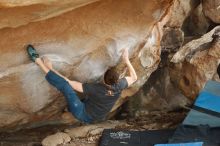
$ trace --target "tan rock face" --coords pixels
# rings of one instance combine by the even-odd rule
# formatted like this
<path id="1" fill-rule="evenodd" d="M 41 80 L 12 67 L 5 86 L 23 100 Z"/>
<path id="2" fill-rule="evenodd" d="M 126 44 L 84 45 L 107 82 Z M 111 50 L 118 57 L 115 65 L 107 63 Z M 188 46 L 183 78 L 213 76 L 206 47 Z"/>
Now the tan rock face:
<path id="1" fill-rule="evenodd" d="M 141 90 L 136 94 L 129 101 L 129 108 L 131 113 L 138 116 L 143 112 L 148 112 L 152 110 L 171 110 L 181 108 L 190 104 L 191 100 L 186 99 L 186 97 L 195 97 L 198 93 L 201 88 L 195 86 L 191 86 L 186 88 L 185 86 L 180 86 L 179 80 L 180 77 L 187 76 L 187 83 L 194 79 L 199 78 L 198 82 L 203 81 L 200 83 L 203 83 L 204 78 L 200 76 L 197 76 L 198 74 L 191 76 L 191 72 L 196 72 L 193 67 L 188 65 L 189 72 L 185 71 L 185 66 L 177 64 L 170 63 L 171 58 L 176 51 L 181 51 L 182 46 L 194 35 L 200 35 L 206 33 L 210 24 L 202 12 L 202 7 L 199 1 L 189 0 L 184 1 L 176 0 L 172 2 L 171 7 L 167 10 L 166 17 L 168 17 L 168 21 L 162 29 L 162 33 L 163 35 L 159 43 L 161 47 L 161 57 L 166 56 L 165 59 L 161 59 L 160 67 L 153 73 L 151 75 Z M 186 59 L 182 56 L 178 56 L 177 59 Z M 191 93 L 194 92 L 193 96 Z"/>
<path id="2" fill-rule="evenodd" d="M 189 36 L 193 36 L 202 35 L 206 33 L 208 31 L 211 21 L 204 15 L 203 10 L 202 4 L 201 3 L 194 9 L 192 9 L 192 11 L 190 15 L 185 19 L 182 26 L 182 30 L 184 31 L 184 35 L 185 37 Z"/>
<path id="3" fill-rule="evenodd" d="M 190 104 L 190 100 L 185 99 L 185 96 L 192 100 L 195 99 L 203 87 L 207 80 L 215 80 L 219 81 L 216 71 L 220 56 L 219 55 L 219 39 L 213 40 L 212 34 L 219 34 L 219 32 L 215 32 L 219 27 L 219 26 L 207 33 L 208 29 L 210 29 L 210 22 L 204 16 L 201 4 L 192 2 L 194 1 L 174 1 L 167 14 L 170 15 L 170 19 L 163 29 L 163 36 L 161 42 L 162 51 L 168 56 L 167 60 L 162 60 L 162 69 L 168 66 L 169 70 L 164 69 L 163 74 L 158 75 L 158 71 L 160 72 L 161 68 L 154 72 L 140 91 L 135 96 L 130 99 L 129 104 L 130 111 L 138 116 L 143 112 L 153 110 L 170 110 Z M 181 92 L 177 89 L 174 88 L 180 88 Z M 198 35 L 204 35 L 200 38 Z M 173 55 L 177 50 L 177 53 Z"/>
<path id="4" fill-rule="evenodd" d="M 218 0 L 211 0 L 213 1 L 208 0 L 204 0 L 202 1 L 203 11 L 205 15 L 206 16 L 212 20 L 212 21 L 216 23 L 220 23 L 220 1 Z"/>
<path id="5" fill-rule="evenodd" d="M 58 133 L 57 133 L 53 135 L 51 135 L 47 137 L 42 141 L 42 145 L 45 146 L 56 146 L 61 144 L 65 144 L 69 142 L 71 139 L 69 135 L 65 133 L 60 132 Z"/>
<path id="6" fill-rule="evenodd" d="M 30 61 L 26 53 L 25 46 L 30 43 L 34 45 L 38 51 L 40 55 L 45 56 L 52 60 L 54 67 L 70 78 L 83 82 L 93 81 L 101 78 L 103 74 L 108 67 L 117 65 L 120 61 L 121 50 L 125 47 L 129 49 L 131 59 L 138 73 L 139 79 L 135 85 L 124 92 L 123 97 L 134 94 L 145 82 L 152 72 L 156 69 L 160 59 L 160 41 L 162 34 L 162 27 L 168 19 L 161 19 L 163 14 L 170 4 L 169 0 L 157 1 L 138 0 L 140 1 L 126 0 L 119 1 L 115 0 L 108 0 L 97 2 L 75 9 L 75 8 L 82 4 L 86 4 L 91 1 L 74 1 L 65 1 L 61 2 L 53 1 L 21 1 L 21 4 L 16 1 L 3 1 L 1 2 L 4 7 L 1 8 L 0 35 L 1 39 L 0 44 L 1 48 L 0 61 L 1 68 L 0 69 L 0 114 L 0 119 L 4 119 L 0 127 L 7 127 L 18 126 L 25 123 L 32 123 L 44 120 L 60 119 L 61 112 L 65 106 L 65 102 L 61 94 L 48 84 L 44 79 L 44 75 L 36 65 Z M 124 65 L 118 65 L 119 70 L 123 70 Z M 59 14 L 56 8 L 60 8 Z M 155 25 L 153 24 L 158 21 L 161 21 Z"/>
<path id="7" fill-rule="evenodd" d="M 75 9 L 94 2 L 99 0 L 76 0 L 72 1 L 66 0 L 61 1 L 57 0 L 8 0 L 1 0 L 0 3 L 0 13 L 1 11 L 0 17 L 1 21 L 0 24 L 0 28 L 7 27 L 17 27 L 23 25 L 25 25 L 31 22 L 34 22 L 43 20 L 51 18 L 57 16 L 61 14 Z"/>
<path id="8" fill-rule="evenodd" d="M 191 0 L 174 0 L 172 3 L 172 5 L 169 10 L 168 14 L 170 15 L 170 18 L 167 24 L 166 25 L 170 27 L 181 27 L 186 18 L 187 17 L 191 14 L 194 8 L 196 8 L 196 7 L 199 3 L 197 1 Z"/>
<path id="9" fill-rule="evenodd" d="M 212 36 L 218 28 L 217 27 L 206 34 L 207 30 L 211 28 L 210 23 L 204 15 L 208 17 L 214 22 L 219 23 L 218 18 L 218 4 L 217 0 L 212 2 L 206 1 L 201 2 L 192 0 L 156 0 L 152 1 L 146 0 L 104 0 L 100 1 L 96 0 L 65 0 L 61 1 L 55 0 L 32 0 L 28 1 L 22 0 L 1 0 L 0 5 L 0 91 L 0 129 L 15 127 L 19 128 L 22 124 L 27 124 L 32 127 L 53 122 L 63 123 L 76 121 L 67 114 L 63 113 L 66 103 L 62 95 L 47 83 L 42 72 L 35 64 L 31 62 L 27 55 L 25 47 L 28 44 L 33 44 L 36 48 L 41 56 L 47 56 L 52 62 L 55 68 L 71 79 L 83 82 L 100 81 L 104 73 L 108 67 L 116 66 L 120 74 L 124 70 L 125 66 L 120 60 L 121 52 L 123 48 L 128 48 L 131 61 L 138 75 L 138 81 L 131 87 L 124 91 L 112 110 L 113 113 L 125 101 L 125 97 L 133 95 L 144 85 L 152 73 L 157 69 L 161 59 L 161 52 L 169 52 L 167 62 L 172 61 L 168 65 L 169 69 L 165 75 L 162 87 L 171 90 L 178 88 L 183 91 L 184 95 L 188 97 L 195 98 L 207 80 L 210 79 L 219 80 L 216 76 L 216 68 L 219 58 L 219 40 L 213 41 Z M 167 97 L 173 97 L 174 99 L 169 98 L 169 102 L 176 101 L 176 95 L 181 103 L 186 104 L 186 101 L 180 99 L 179 92 L 170 92 L 172 96 L 165 92 Z M 161 107 L 163 110 L 168 104 L 175 108 L 177 104 L 167 103 Z M 145 103 L 142 107 L 149 106 L 149 101 L 141 103 Z M 141 96 L 141 101 L 146 101 L 145 96 Z M 177 87 L 174 87 L 169 80 L 173 81 Z M 193 35 L 203 35 L 201 38 Z M 154 90 L 147 95 L 154 94 Z M 206 9 L 210 6 L 213 9 Z M 200 38 L 192 40 L 195 37 Z"/>
<path id="10" fill-rule="evenodd" d="M 200 38 L 192 41 L 183 46 L 173 57 L 171 61 L 172 61 L 179 64 L 174 65 L 171 69 L 171 74 L 173 81 L 177 83 L 184 93 L 187 96 L 191 98 L 195 98 L 204 86 L 207 81 L 207 80 L 211 80 L 211 79 L 220 81 L 218 77 L 216 75 L 216 71 L 220 57 L 219 50 L 220 52 L 219 42 L 220 44 L 219 35 L 219 29 L 220 27 L 218 26 L 211 31 L 204 35 Z M 216 39 L 212 39 L 214 38 L 212 37 L 216 35 L 217 35 Z"/>

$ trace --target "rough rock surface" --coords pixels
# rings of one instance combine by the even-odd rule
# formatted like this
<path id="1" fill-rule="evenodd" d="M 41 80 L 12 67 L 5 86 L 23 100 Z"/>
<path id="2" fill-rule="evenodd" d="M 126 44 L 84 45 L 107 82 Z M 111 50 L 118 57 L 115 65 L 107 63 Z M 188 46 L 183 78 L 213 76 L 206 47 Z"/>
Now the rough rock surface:
<path id="1" fill-rule="evenodd" d="M 166 68 L 160 68 L 152 74 L 146 83 L 137 94 L 129 98 L 129 104 L 128 106 L 130 115 L 139 116 L 141 115 L 141 113 L 152 111 L 168 111 L 177 110 L 181 108 L 184 108 L 191 103 L 180 91 L 178 88 L 171 83 L 169 70 L 167 66 Z"/>
<path id="2" fill-rule="evenodd" d="M 184 97 L 188 97 L 191 99 L 195 99 L 195 98 L 201 90 L 206 82 L 210 79 L 220 81 L 216 73 L 216 68 L 220 58 L 219 53 L 218 40 L 213 41 L 212 35 L 217 28 L 208 33 L 207 33 L 214 25 L 204 16 L 202 4 L 197 1 L 190 0 L 188 1 L 179 1 L 174 1 L 167 14 L 171 16 L 163 29 L 163 36 L 161 41 L 162 57 L 164 53 L 167 58 L 162 60 L 158 70 L 152 74 L 144 86 L 139 92 L 129 99 L 129 109 L 131 114 L 138 115 L 143 112 L 147 112 L 153 110 L 171 110 L 188 106 L 193 102 L 188 100 Z M 210 48 L 211 41 L 214 45 Z M 210 51 L 205 53 L 205 49 Z M 205 35 L 199 39 L 201 35 Z"/>
<path id="3" fill-rule="evenodd" d="M 185 37 L 190 36 L 196 36 L 205 34 L 209 29 L 210 24 L 211 24 L 210 20 L 206 17 L 205 16 L 203 12 L 203 9 L 202 4 L 199 4 L 196 8 L 192 10 L 191 15 L 188 16 L 184 21 L 182 27 L 183 32 L 184 30 L 184 35 Z"/>
<path id="4" fill-rule="evenodd" d="M 208 0 L 203 0 L 202 3 L 203 9 L 205 16 L 206 16 L 212 20 L 212 21 L 216 23 L 220 23 L 220 1 L 218 0 L 210 0 L 212 1 Z"/>
<path id="5" fill-rule="evenodd" d="M 188 102 L 184 96 L 195 98 L 207 80 L 211 79 L 215 80 L 219 80 L 216 75 L 216 67 L 219 61 L 219 39 L 213 39 L 213 34 L 219 34 L 215 31 L 219 28 L 219 1 L 215 0 L 211 1 L 207 0 L 202 1 L 202 3 L 198 0 L 156 0 L 152 1 L 146 0 L 104 0 L 100 1 L 96 0 L 65 0 L 61 1 L 55 0 L 1 0 L 0 5 L 0 75 L 0 130 L 6 130 L 14 127 L 19 128 L 40 126 L 45 124 L 72 123 L 77 122 L 68 114 L 63 112 L 66 106 L 63 96 L 46 82 L 43 74 L 35 64 L 30 61 L 26 53 L 25 46 L 30 43 L 34 45 L 42 56 L 46 56 L 51 59 L 55 68 L 68 77 L 75 80 L 83 82 L 100 81 L 104 73 L 108 67 L 114 66 L 118 69 L 119 73 L 123 72 L 125 65 L 120 62 L 121 50 L 125 47 L 129 49 L 131 61 L 138 75 L 138 81 L 132 86 L 124 91 L 112 110 L 112 115 L 120 105 L 126 101 L 125 97 L 134 95 L 136 92 L 142 101 L 137 105 L 142 108 L 148 110 L 151 106 L 153 110 L 159 103 L 162 109 L 166 109 L 170 110 L 179 106 L 183 106 Z M 168 53 L 165 67 L 162 77 L 157 77 L 162 81 L 156 81 L 152 88 L 147 93 L 140 88 L 146 83 L 145 87 L 149 87 L 151 82 L 146 82 L 154 71 L 158 68 L 163 53 Z M 161 89 L 165 89 L 164 92 L 165 96 L 160 93 Z M 165 90 L 176 90 L 169 93 Z M 140 89 L 144 93 L 137 93 Z M 173 101 L 179 100 L 177 104 Z"/>
<path id="6" fill-rule="evenodd" d="M 200 38 L 191 41 L 182 47 L 173 57 L 171 61 L 175 63 L 177 63 L 176 64 L 172 66 L 171 71 L 172 80 L 175 82 L 184 93 L 184 95 L 193 99 L 195 98 L 204 86 L 207 81 L 213 79 L 211 80 L 215 80 L 220 81 L 220 80 L 217 76 L 216 70 L 219 63 L 220 57 L 220 46 L 219 48 L 220 41 L 219 36 L 220 38 L 220 27 L 218 26 Z"/>
<path id="7" fill-rule="evenodd" d="M 57 133 L 53 135 L 51 135 L 47 137 L 42 141 L 42 145 L 45 146 L 56 146 L 61 144 L 65 144 L 69 142 L 71 139 L 69 135 L 65 133 L 61 132 Z"/>
<path id="8" fill-rule="evenodd" d="M 57 0 L 1 0 L 0 3 L 0 20 L 1 18 L 0 24 L 0 28 L 9 27 L 17 27 L 23 25 L 25 25 L 31 22 L 34 22 L 48 19 L 57 16 L 61 14 L 75 9 L 86 5 L 94 2 L 99 0 L 76 0 L 72 1 L 66 0 L 61 1 Z"/>

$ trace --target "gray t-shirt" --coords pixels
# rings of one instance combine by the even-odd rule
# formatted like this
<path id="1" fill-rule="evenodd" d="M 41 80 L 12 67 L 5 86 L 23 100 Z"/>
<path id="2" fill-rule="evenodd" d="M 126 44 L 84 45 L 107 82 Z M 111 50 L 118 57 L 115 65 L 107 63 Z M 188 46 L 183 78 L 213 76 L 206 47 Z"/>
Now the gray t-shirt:
<path id="1" fill-rule="evenodd" d="M 122 90 L 128 87 L 127 79 L 123 78 L 119 80 L 119 82 L 111 86 L 100 83 L 84 83 L 83 86 L 83 94 L 86 95 L 86 98 L 84 102 L 85 104 L 86 111 L 94 120 L 95 121 L 99 121 L 104 120 L 107 114 L 111 109 L 116 101 L 119 97 L 121 93 Z"/>

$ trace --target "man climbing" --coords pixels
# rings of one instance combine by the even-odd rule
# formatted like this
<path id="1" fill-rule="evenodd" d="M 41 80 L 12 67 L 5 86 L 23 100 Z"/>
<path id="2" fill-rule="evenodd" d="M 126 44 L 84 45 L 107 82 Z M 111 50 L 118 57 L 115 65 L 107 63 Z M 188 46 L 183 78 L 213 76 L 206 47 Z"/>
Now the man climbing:
<path id="1" fill-rule="evenodd" d="M 27 51 L 31 60 L 37 64 L 46 74 L 45 78 L 49 83 L 55 87 L 61 92 L 62 92 L 66 99 L 68 106 L 69 111 L 79 120 L 86 123 L 91 123 L 96 121 L 100 121 L 104 120 L 108 112 L 109 112 L 120 95 L 122 90 L 126 88 L 132 84 L 137 80 L 137 76 L 135 71 L 133 67 L 130 62 L 129 57 L 128 50 L 124 49 L 122 56 L 123 60 L 126 64 L 129 71 L 129 75 L 119 80 L 119 75 L 112 68 L 107 70 L 104 75 L 104 79 L 103 83 L 81 83 L 77 81 L 70 80 L 66 77 L 62 75 L 53 68 L 51 63 L 49 59 L 45 58 L 40 58 L 34 47 L 31 45 L 27 45 Z M 77 95 L 75 91 L 83 93 L 86 98 L 82 103 Z"/>

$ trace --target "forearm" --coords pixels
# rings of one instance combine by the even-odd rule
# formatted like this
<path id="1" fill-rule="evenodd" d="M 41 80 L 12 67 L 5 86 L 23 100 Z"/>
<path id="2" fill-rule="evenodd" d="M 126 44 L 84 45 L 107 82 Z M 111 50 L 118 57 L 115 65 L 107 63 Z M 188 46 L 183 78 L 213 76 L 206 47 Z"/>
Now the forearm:
<path id="1" fill-rule="evenodd" d="M 127 80 L 128 86 L 129 86 L 134 83 L 137 79 L 137 76 L 135 71 L 129 59 L 128 49 L 124 49 L 124 51 L 122 55 L 123 55 L 123 60 L 126 64 L 129 71 L 129 76 L 126 76 L 125 79 Z"/>
<path id="2" fill-rule="evenodd" d="M 129 59 L 127 59 L 126 62 L 126 64 L 128 68 L 130 77 L 135 80 L 137 80 L 137 76 L 136 72 L 133 67 Z"/>

